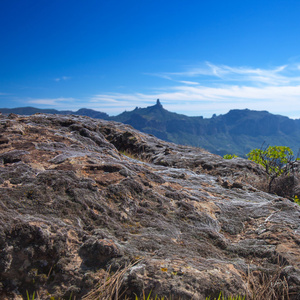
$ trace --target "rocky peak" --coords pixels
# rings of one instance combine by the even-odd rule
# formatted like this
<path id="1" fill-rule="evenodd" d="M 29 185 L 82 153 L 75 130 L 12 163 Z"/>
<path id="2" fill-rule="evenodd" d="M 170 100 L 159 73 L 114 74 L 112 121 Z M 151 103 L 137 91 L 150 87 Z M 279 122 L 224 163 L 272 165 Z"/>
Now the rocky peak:
<path id="1" fill-rule="evenodd" d="M 165 111 L 165 110 L 162 105 L 159 99 L 157 99 L 156 104 L 152 106 L 149 106 L 145 109 L 148 110 L 148 113 L 151 113 L 155 111 L 160 112 Z"/>
<path id="2" fill-rule="evenodd" d="M 162 104 L 161 104 L 159 99 L 157 99 L 156 106 L 162 108 L 163 107 Z"/>
<path id="3" fill-rule="evenodd" d="M 258 188 L 264 177 L 263 169 L 251 162 L 243 159 L 225 160 L 202 149 L 172 144 L 139 132 L 128 125 L 84 117 L 39 114 L 28 117 L 0 115 L 0 299 L 17 299 L 37 291 L 41 299 L 59 298 L 94 299 L 103 297 L 97 293 L 96 286 L 107 288 L 107 278 L 113 278 L 117 273 L 120 291 L 130 298 L 143 293 L 180 299 L 204 299 L 209 296 L 216 298 L 221 290 L 225 295 L 244 295 L 253 292 L 248 284 L 249 272 L 259 281 L 259 276 L 271 276 L 275 272 L 285 279 L 289 287 L 290 299 L 296 299 L 300 293 L 300 207 L 289 200 L 262 192 Z M 281 286 L 278 280 L 274 286 Z"/>

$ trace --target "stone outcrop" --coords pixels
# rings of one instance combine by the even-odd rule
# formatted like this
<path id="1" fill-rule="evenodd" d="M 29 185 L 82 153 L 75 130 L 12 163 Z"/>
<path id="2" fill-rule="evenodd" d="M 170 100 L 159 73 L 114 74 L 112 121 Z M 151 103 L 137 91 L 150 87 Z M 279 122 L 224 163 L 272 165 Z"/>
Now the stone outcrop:
<path id="1" fill-rule="evenodd" d="M 263 169 L 251 162 L 243 159 L 225 160 L 202 149 L 172 144 L 139 132 L 128 126 L 118 123 L 91 119 L 86 117 L 37 114 L 29 117 L 12 115 L 0 117 L 0 299 L 17 299 L 36 291 L 42 299 L 75 297 L 79 300 L 89 294 L 104 277 L 120 272 L 120 293 L 129 297 L 152 291 L 152 295 L 167 296 L 172 295 L 173 299 L 203 299 L 207 296 L 218 296 L 220 291 L 227 295 L 244 295 L 252 292 L 248 283 L 249 274 L 271 274 L 278 271 L 289 287 L 290 299 L 300 299 L 300 207 L 287 199 L 262 192 L 258 187 L 264 179 Z"/>

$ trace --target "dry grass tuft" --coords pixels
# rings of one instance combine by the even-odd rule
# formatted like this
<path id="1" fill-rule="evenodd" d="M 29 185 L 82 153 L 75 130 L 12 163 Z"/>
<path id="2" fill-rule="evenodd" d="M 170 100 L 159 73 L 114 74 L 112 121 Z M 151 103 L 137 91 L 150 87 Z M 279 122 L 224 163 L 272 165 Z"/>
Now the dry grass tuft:
<path id="1" fill-rule="evenodd" d="M 122 298 L 123 294 L 124 293 L 120 293 L 121 288 L 124 278 L 125 273 L 131 268 L 135 265 L 141 261 L 142 260 L 139 260 L 135 262 L 128 265 L 124 268 L 122 269 L 118 269 L 115 273 L 111 274 L 110 273 L 110 268 L 106 274 L 102 279 L 95 287 L 95 288 L 82 298 L 84 300 L 117 300 Z"/>
<path id="2" fill-rule="evenodd" d="M 291 296 L 286 278 L 282 276 L 282 267 L 278 267 L 278 269 L 271 273 L 267 273 L 262 271 L 254 271 L 250 272 L 246 275 L 248 290 L 247 294 L 243 296 L 234 296 L 224 297 L 221 292 L 218 300 L 231 300 L 235 299 L 256 300 L 290 300 L 290 296 Z M 128 265 L 123 269 L 119 269 L 114 273 L 110 273 L 109 269 L 106 274 L 92 291 L 82 298 L 84 300 L 109 300 L 130 299 L 125 296 L 124 295 L 126 291 L 121 292 L 121 290 L 126 272 L 135 265 L 142 261 L 140 260 Z M 151 296 L 151 292 L 147 295 L 144 294 L 140 299 L 137 295 L 134 300 L 149 300 L 153 299 L 160 300 L 164 300 L 173 299 L 173 297 L 161 297 L 158 295 Z M 209 297 L 205 299 L 213 300 Z M 175 297 L 174 299 L 179 299 Z"/>
<path id="3" fill-rule="evenodd" d="M 248 287 L 251 292 L 251 296 L 249 293 L 245 299 L 254 300 L 258 300 L 262 299 L 267 300 L 290 300 L 289 287 L 285 277 L 282 278 L 281 273 L 282 269 L 278 268 L 273 274 L 269 274 L 262 272 L 256 271 L 248 273 Z"/>
<path id="4" fill-rule="evenodd" d="M 152 163 L 152 160 L 150 156 L 148 156 L 141 154 L 137 154 L 127 150 L 125 151 L 120 151 L 121 154 L 131 159 L 138 160 L 142 162 L 148 163 Z"/>

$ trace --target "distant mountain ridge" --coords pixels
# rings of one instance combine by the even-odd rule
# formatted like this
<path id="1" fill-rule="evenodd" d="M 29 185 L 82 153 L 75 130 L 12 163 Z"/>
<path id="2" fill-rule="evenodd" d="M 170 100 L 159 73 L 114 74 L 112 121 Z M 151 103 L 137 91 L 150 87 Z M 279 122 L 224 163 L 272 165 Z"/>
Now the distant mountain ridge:
<path id="1" fill-rule="evenodd" d="M 247 109 L 239 110 L 230 110 L 227 114 L 211 117 L 213 118 L 193 117 L 170 112 L 164 108 L 158 99 L 155 105 L 144 108 L 136 108 L 131 111 L 126 111 L 117 116 L 110 117 L 108 114 L 90 109 L 82 108 L 75 112 L 71 111 L 60 111 L 53 109 L 39 109 L 31 107 L 25 107 L 10 109 L 0 109 L 1 113 L 13 113 L 27 115 L 38 113 L 63 114 L 68 115 L 72 114 L 88 116 L 93 118 L 117 121 L 127 124 L 143 132 L 151 134 L 163 140 L 179 144 L 196 146 L 204 148 L 215 154 L 223 155 L 228 153 L 235 154 L 242 156 L 249 152 L 251 149 L 260 148 L 263 143 L 273 145 L 284 145 L 293 149 L 295 156 L 300 148 L 300 119 L 294 120 L 284 116 L 272 114 L 266 111 L 255 111 Z"/>
<path id="2" fill-rule="evenodd" d="M 110 118 L 108 114 L 90 109 L 82 108 L 76 111 L 65 110 L 61 111 L 54 109 L 41 109 L 33 107 L 20 107 L 16 108 L 0 108 L 0 112 L 4 113 L 2 114 L 7 114 L 12 113 L 22 115 L 31 115 L 37 113 L 55 114 L 66 115 L 70 115 L 72 114 L 76 115 L 87 116 L 98 119 L 108 119 Z"/>

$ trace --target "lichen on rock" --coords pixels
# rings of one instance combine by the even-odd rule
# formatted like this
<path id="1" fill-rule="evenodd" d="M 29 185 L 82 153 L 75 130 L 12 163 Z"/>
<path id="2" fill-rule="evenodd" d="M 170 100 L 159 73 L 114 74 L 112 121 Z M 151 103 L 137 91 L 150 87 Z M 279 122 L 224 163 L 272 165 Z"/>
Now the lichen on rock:
<path id="1" fill-rule="evenodd" d="M 74 296 L 77 300 L 89 294 L 103 278 L 107 278 L 123 270 L 120 288 L 128 297 L 152 291 L 152 295 L 167 296 L 183 299 L 204 299 L 208 296 L 219 295 L 220 290 L 226 295 L 244 295 L 251 292 L 247 279 L 248 272 L 262 272 L 269 274 L 280 269 L 290 289 L 290 299 L 296 299 L 300 293 L 300 207 L 287 199 L 266 193 L 258 189 L 258 183 L 264 178 L 263 170 L 252 162 L 243 159 L 225 160 L 202 149 L 172 144 L 139 132 L 127 125 L 85 117 L 37 114 L 29 117 L 0 115 L 0 299 L 16 299 L 34 291 L 43 299 Z"/>

